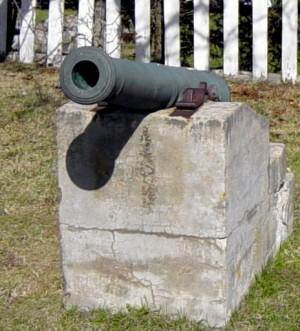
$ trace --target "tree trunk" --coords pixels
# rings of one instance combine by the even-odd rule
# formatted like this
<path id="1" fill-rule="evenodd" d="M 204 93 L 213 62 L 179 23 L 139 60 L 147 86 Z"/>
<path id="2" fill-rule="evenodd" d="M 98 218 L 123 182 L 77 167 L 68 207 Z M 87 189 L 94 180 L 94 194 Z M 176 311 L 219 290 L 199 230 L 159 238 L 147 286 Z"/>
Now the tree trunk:
<path id="1" fill-rule="evenodd" d="M 95 47 L 99 47 L 104 48 L 104 44 L 105 42 L 104 38 L 105 34 L 105 6 L 105 0 L 95 0 L 94 29 L 93 44 Z"/>
<path id="2" fill-rule="evenodd" d="M 153 54 L 152 54 L 154 61 L 159 62 L 163 62 L 163 49 L 162 45 L 163 45 L 162 20 L 163 11 L 162 8 L 162 0 L 153 0 L 152 5 L 153 5 L 152 10 L 152 22 L 151 27 L 152 25 L 152 44 Z"/>

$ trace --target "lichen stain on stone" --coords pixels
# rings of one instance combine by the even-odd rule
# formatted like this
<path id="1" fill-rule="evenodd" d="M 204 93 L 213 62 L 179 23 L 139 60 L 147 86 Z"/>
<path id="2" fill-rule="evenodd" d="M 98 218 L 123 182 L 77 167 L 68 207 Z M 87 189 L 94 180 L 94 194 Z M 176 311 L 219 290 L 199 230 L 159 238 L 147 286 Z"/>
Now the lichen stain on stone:
<path id="1" fill-rule="evenodd" d="M 205 122 L 193 122 L 190 127 L 190 134 L 194 141 L 194 142 L 199 143 L 207 143 L 205 144 L 209 143 L 207 142 L 220 144 L 223 140 L 222 131 L 222 127 L 223 123 L 219 121 L 215 120 L 208 120 Z"/>
<path id="2" fill-rule="evenodd" d="M 129 291 L 128 287 L 126 286 L 121 285 L 120 283 L 115 282 L 111 282 L 105 286 L 105 292 L 112 294 L 118 297 L 121 297 L 126 295 Z"/>
<path id="3" fill-rule="evenodd" d="M 205 125 L 210 128 L 218 128 L 222 127 L 222 122 L 218 121 L 220 120 L 211 119 L 207 121 Z"/>
<path id="4" fill-rule="evenodd" d="M 133 287 L 138 287 L 148 289 L 148 287 L 144 283 L 134 276 L 133 272 L 135 268 L 130 262 L 125 262 L 119 261 L 114 258 L 112 258 L 101 256 L 99 256 L 94 260 L 86 262 L 74 263 L 68 265 L 68 267 L 76 272 L 81 273 L 94 273 L 98 275 L 100 280 L 105 279 L 109 281 L 109 284 L 105 287 L 107 292 L 111 293 L 115 295 L 124 295 Z M 138 268 L 146 271 L 148 267 L 145 263 Z"/>
<path id="5" fill-rule="evenodd" d="M 245 265 L 247 268 L 247 264 L 251 263 L 251 256 L 253 253 L 253 249 L 255 249 L 255 246 L 252 244 L 246 251 L 243 255 L 238 261 L 234 269 L 234 277 L 236 278 L 236 282 L 241 282 L 250 277 L 251 276 L 245 268 Z"/>
<path id="6" fill-rule="evenodd" d="M 142 178 L 142 205 L 146 212 L 150 213 L 153 211 L 153 207 L 156 199 L 156 184 L 155 169 L 154 158 L 152 152 L 152 141 L 149 133 L 149 129 L 146 125 L 145 127 L 143 127 L 141 138 L 140 137 L 142 148 L 141 155 L 142 159 L 142 163 L 140 169 L 140 174 Z"/>
<path id="7" fill-rule="evenodd" d="M 204 263 L 200 263 L 191 257 L 189 258 L 185 257 L 167 257 L 160 259 L 153 259 L 148 262 L 149 268 L 149 272 L 159 276 L 162 280 L 163 283 L 162 288 L 167 289 L 173 293 L 185 293 L 194 296 L 195 294 L 195 289 L 199 289 L 199 295 L 215 296 L 216 298 L 219 294 L 220 288 L 211 288 L 211 280 L 204 274 L 210 269 L 218 269 L 221 273 L 223 269 L 215 266 Z"/>
<path id="8" fill-rule="evenodd" d="M 175 118 L 169 117 L 171 118 L 167 118 L 166 122 L 169 124 L 179 128 L 182 129 L 187 126 L 188 123 L 186 119 L 181 119 L 183 118 L 177 119 L 179 118 Z"/>
<path id="9" fill-rule="evenodd" d="M 156 258 L 150 259 L 145 262 L 135 263 L 134 265 L 129 262 L 119 261 L 115 259 L 102 256 L 98 256 L 94 261 L 69 264 L 68 267 L 77 273 L 96 273 L 99 277 L 100 281 L 104 279 L 110 283 L 105 286 L 106 292 L 116 295 L 125 295 L 135 287 L 143 288 L 151 292 L 152 291 L 151 284 L 151 279 L 140 279 L 135 276 L 133 272 L 145 272 L 150 273 L 161 279 L 161 284 L 155 286 L 158 291 L 161 288 L 171 293 L 184 293 L 195 296 L 195 283 L 199 291 L 199 295 L 218 296 L 223 289 L 218 287 L 214 288 L 211 287 L 211 281 L 205 274 L 208 269 L 218 269 L 221 273 L 223 269 L 212 265 L 205 264 L 193 259 L 188 259 L 185 257 L 167 257 L 160 259 Z M 145 282 L 150 284 L 146 286 Z"/>
<path id="10" fill-rule="evenodd" d="M 228 204 L 228 194 L 225 192 L 221 192 L 219 195 L 219 199 L 215 206 L 217 210 L 221 210 L 225 212 L 224 210 Z"/>
<path id="11" fill-rule="evenodd" d="M 262 231 L 260 222 L 258 222 L 257 227 L 255 230 L 255 265 L 259 265 L 260 267 L 262 260 L 262 255 L 263 251 L 262 244 L 262 240 L 263 236 L 262 235 Z"/>

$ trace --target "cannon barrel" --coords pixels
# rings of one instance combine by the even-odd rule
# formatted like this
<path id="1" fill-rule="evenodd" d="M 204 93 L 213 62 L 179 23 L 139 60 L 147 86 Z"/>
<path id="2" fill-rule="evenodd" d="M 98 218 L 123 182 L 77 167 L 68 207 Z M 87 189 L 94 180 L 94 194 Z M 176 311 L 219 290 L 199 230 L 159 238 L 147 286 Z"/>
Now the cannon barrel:
<path id="1" fill-rule="evenodd" d="M 153 111 L 171 107 L 175 105 L 183 91 L 189 88 L 198 88 L 200 83 L 205 83 L 213 89 L 214 99 L 218 101 L 229 101 L 230 97 L 230 93 L 227 85 L 224 79 L 209 71 L 201 71 L 167 66 L 154 63 L 144 63 L 122 59 L 111 58 L 104 52 L 100 49 L 92 47 L 83 47 L 74 50 L 65 58 L 60 71 L 60 80 L 61 86 L 66 96 L 75 102 L 82 104 L 90 104 L 103 102 L 128 108 Z"/>

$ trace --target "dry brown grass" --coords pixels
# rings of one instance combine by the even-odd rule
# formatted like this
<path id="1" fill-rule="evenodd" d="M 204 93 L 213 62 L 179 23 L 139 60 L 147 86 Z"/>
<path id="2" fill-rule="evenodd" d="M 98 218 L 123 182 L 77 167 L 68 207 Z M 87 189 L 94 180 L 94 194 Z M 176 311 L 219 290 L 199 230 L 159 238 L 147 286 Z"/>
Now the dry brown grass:
<path id="1" fill-rule="evenodd" d="M 89 313 L 81 313 L 73 309 L 66 311 L 62 304 L 62 282 L 60 270 L 58 236 L 56 223 L 57 215 L 56 149 L 55 134 L 55 109 L 65 100 L 57 86 L 57 72 L 32 66 L 26 67 L 11 63 L 11 65 L 0 65 L 0 153 L 0 279 L 0 330 L 83 330 L 90 329 L 115 330 L 201 330 L 200 325 L 190 323 L 183 318 L 173 321 L 156 313 L 150 313 L 147 309 L 135 310 L 129 308 L 128 312 L 114 315 L 106 311 L 100 310 Z M 227 330 L 300 330 L 300 232 L 299 228 L 300 192 L 299 186 L 300 166 L 300 87 L 279 85 L 232 83 L 233 99 L 248 102 L 257 111 L 268 117 L 270 121 L 273 140 L 285 142 L 288 147 L 288 164 L 297 175 L 296 226 L 292 238 L 284 245 L 275 261 L 271 262 L 264 273 L 258 279 L 239 311 L 233 317 Z"/>

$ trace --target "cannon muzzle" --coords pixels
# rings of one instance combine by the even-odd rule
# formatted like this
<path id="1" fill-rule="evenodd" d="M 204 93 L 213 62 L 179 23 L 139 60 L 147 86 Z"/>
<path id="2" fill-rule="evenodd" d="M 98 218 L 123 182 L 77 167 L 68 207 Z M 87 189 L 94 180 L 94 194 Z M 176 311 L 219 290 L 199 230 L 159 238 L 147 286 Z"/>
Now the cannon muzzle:
<path id="1" fill-rule="evenodd" d="M 183 68 L 172 67 L 154 63 L 144 63 L 120 59 L 115 59 L 110 57 L 100 49 L 92 47 L 84 47 L 73 50 L 65 59 L 60 70 L 60 80 L 61 86 L 66 96 L 75 102 L 82 104 L 89 104 L 105 102 L 111 104 L 134 109 L 153 111 L 175 106 L 185 90 L 191 88 L 198 88 L 203 82 L 210 92 L 213 100 L 220 101 L 230 101 L 230 95 L 229 89 L 224 79 L 209 71 L 200 71 Z"/>

